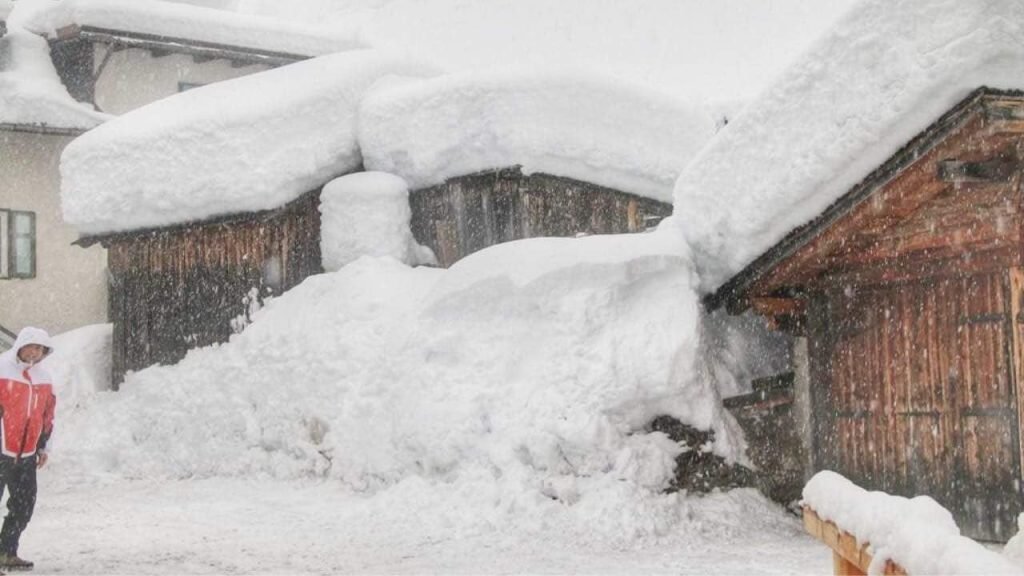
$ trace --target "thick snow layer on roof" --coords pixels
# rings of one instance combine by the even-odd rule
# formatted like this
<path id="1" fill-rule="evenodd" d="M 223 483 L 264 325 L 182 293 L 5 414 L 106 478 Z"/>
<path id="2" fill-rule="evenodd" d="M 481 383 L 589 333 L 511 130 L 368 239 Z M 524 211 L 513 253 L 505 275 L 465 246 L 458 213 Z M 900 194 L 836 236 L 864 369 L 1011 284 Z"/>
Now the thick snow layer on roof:
<path id="1" fill-rule="evenodd" d="M 974 89 L 982 85 L 1008 89 L 1024 87 L 1024 4 L 1017 0 L 864 0 L 712 141 L 684 171 L 676 186 L 675 212 L 695 250 L 704 290 L 714 290 L 797 226 L 808 222 Z"/>
<path id="2" fill-rule="evenodd" d="M 361 166 L 355 126 L 358 104 L 363 94 L 376 80 L 389 75 L 415 75 L 432 73 L 421 64 L 369 50 L 328 55 L 249 76 L 204 86 L 160 100 L 124 115 L 71 142 L 62 157 L 62 204 L 65 220 L 85 235 L 162 226 L 228 214 L 277 208 L 337 176 Z"/>
<path id="3" fill-rule="evenodd" d="M 962 536 L 950 512 L 928 496 L 920 496 L 910 499 L 875 491 L 869 493 L 835 472 L 823 471 L 812 477 L 803 490 L 803 502 L 815 510 L 821 518 L 832 522 L 862 542 L 871 543 L 873 558 L 869 573 L 879 574 L 887 559 L 893 560 L 911 574 L 1020 574 L 1020 569 L 1001 555 L 968 538 Z"/>
<path id="4" fill-rule="evenodd" d="M 0 124 L 38 125 L 58 128 L 89 129 L 99 124 L 110 116 L 95 111 L 90 106 L 76 102 L 68 93 L 52 65 L 46 40 L 23 30 L 12 28 L 0 40 Z"/>
<path id="5" fill-rule="evenodd" d="M 264 51 L 310 56 L 322 55 L 363 46 L 352 30 L 336 25 L 329 29 L 311 24 L 298 24 L 257 16 L 238 14 L 204 7 L 149 0 L 64 0 L 33 12 L 22 24 L 31 31 L 51 37 L 60 29 L 74 25 L 129 32 Z"/>
<path id="6" fill-rule="evenodd" d="M 572 73 L 537 74 L 512 72 L 451 75 L 374 91 L 366 98 L 360 114 L 360 141 L 367 168 L 399 174 L 415 189 L 440 183 L 448 178 L 494 168 L 522 165 L 525 172 L 541 172 L 570 177 L 671 203 L 673 183 L 684 165 L 714 134 L 715 121 L 706 110 L 665 95 L 601 76 Z"/>

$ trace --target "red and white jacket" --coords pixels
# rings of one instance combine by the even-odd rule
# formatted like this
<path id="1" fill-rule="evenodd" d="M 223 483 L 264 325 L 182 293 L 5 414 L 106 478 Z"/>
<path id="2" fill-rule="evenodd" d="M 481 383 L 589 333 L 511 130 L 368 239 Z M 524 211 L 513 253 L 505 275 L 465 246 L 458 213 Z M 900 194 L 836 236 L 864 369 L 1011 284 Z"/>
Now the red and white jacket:
<path id="1" fill-rule="evenodd" d="M 46 332 L 33 328 L 25 328 L 20 332 L 13 348 L 0 355 L 0 406 L 3 410 L 0 416 L 0 453 L 13 458 L 27 457 L 43 450 L 52 432 L 56 398 L 54 394 L 52 380 L 47 370 L 38 364 L 30 365 L 20 361 L 17 356 L 17 351 L 27 344 L 40 344 L 52 352 L 52 345 Z"/>

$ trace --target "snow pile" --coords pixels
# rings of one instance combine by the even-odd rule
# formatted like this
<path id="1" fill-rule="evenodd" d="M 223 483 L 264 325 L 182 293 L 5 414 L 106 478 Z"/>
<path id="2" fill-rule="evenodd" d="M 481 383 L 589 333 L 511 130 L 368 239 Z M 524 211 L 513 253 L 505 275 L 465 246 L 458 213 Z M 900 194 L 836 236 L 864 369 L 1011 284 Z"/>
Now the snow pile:
<path id="1" fill-rule="evenodd" d="M 677 183 L 675 209 L 694 248 L 704 290 L 714 290 L 796 227 L 811 220 L 936 119 L 979 86 L 1024 89 L 1024 4 L 1017 0 L 864 0 L 757 100 L 723 130 L 684 172 Z"/>
<path id="2" fill-rule="evenodd" d="M 685 164 L 715 133 L 715 120 L 706 110 L 680 100 L 603 76 L 565 72 L 540 74 L 507 72 L 451 75 L 420 82 L 392 86 L 370 93 L 361 108 L 359 137 L 367 168 L 399 174 L 415 189 L 441 183 L 447 179 L 488 169 L 521 165 L 525 172 L 543 172 L 582 180 L 671 203 L 673 184 Z"/>
<path id="3" fill-rule="evenodd" d="M 823 471 L 816 474 L 806 485 L 803 492 L 804 504 L 810 506 L 824 520 L 831 521 L 863 543 L 869 543 L 874 557 L 868 573 L 879 574 L 886 561 L 891 559 L 911 574 L 1019 574 L 1020 570 L 1011 564 L 1002 556 L 961 535 L 951 513 L 928 496 L 920 496 L 910 499 L 879 492 L 868 492 L 835 472 Z"/>
<path id="4" fill-rule="evenodd" d="M 13 9 L 13 3 L 9 0 L 0 0 L 0 21 L 5 21 Z"/>
<path id="5" fill-rule="evenodd" d="M 65 220 L 85 235 L 166 225 L 228 214 L 277 208 L 336 176 L 357 169 L 361 163 L 355 129 L 357 107 L 363 93 L 376 81 L 389 75 L 420 75 L 432 73 L 422 65 L 367 49 L 325 56 L 256 74 L 200 87 L 158 101 L 121 116 L 71 143 L 62 155 L 62 206 Z"/>
<path id="6" fill-rule="evenodd" d="M 731 458 L 740 456 L 713 389 L 697 377 L 699 308 L 687 253 L 676 234 L 655 233 L 634 236 L 527 240 L 496 246 L 471 255 L 448 270 L 406 267 L 391 259 L 363 258 L 335 272 L 312 277 L 258 311 L 252 325 L 225 345 L 196 350 L 174 367 L 155 367 L 129 375 L 120 393 L 100 396 L 90 408 L 64 417 L 55 446 L 61 476 L 115 474 L 132 478 L 177 478 L 214 476 L 331 477 L 353 490 L 376 493 L 385 488 L 408 506 L 429 508 L 439 503 L 438 490 L 476 511 L 471 523 L 544 522 L 550 513 L 578 514 L 587 519 L 586 533 L 660 534 L 685 517 L 677 495 L 663 495 L 680 448 L 660 433 L 642 433 L 653 415 L 670 414 L 691 425 L 716 431 L 715 453 Z"/>
<path id="7" fill-rule="evenodd" d="M 90 106 L 76 102 L 69 94 L 61 82 L 50 60 L 48 44 L 45 39 L 12 26 L 0 40 L 0 124 L 36 125 L 60 128 L 89 129 L 111 117 L 94 111 Z M 2 6 L 0 6 L 0 18 L 2 18 Z"/>
<path id="8" fill-rule="evenodd" d="M 24 27 L 40 35 L 55 38 L 60 29 L 71 26 L 88 27 L 150 35 L 173 40 L 185 40 L 302 56 L 317 56 L 357 48 L 364 46 L 351 31 L 336 25 L 329 28 L 313 25 L 303 25 L 259 16 L 236 14 L 216 9 L 151 0 L 64 0 L 58 3 L 49 3 L 44 9 L 36 10 L 24 20 Z"/>
<path id="9" fill-rule="evenodd" d="M 321 226 L 321 251 L 324 270 L 335 271 L 363 256 L 389 256 L 407 264 L 437 264 L 431 249 L 417 244 L 410 229 L 411 212 L 408 201 L 408 185 L 400 178 L 391 174 L 376 172 L 364 172 L 344 176 L 325 185 L 320 198 Z"/>
<path id="10" fill-rule="evenodd" d="M 63 411 L 85 403 L 98 392 L 109 390 L 111 383 L 111 349 L 112 327 L 111 323 L 86 326 L 57 335 L 52 338 L 54 350 L 45 360 L 45 365 L 53 376 L 59 409 Z"/>
<path id="11" fill-rule="evenodd" d="M 1018 531 L 1006 544 L 1003 550 L 1003 556 L 1014 562 L 1023 569 L 1024 567 L 1024 513 L 1018 515 L 1017 521 Z"/>

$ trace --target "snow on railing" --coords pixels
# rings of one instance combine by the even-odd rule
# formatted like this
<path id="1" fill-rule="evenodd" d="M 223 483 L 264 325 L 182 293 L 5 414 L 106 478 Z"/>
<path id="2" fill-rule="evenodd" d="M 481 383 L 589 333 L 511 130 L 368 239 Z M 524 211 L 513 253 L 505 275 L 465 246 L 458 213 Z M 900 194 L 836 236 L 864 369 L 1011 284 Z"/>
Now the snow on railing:
<path id="1" fill-rule="evenodd" d="M 807 531 L 827 544 L 833 551 L 835 574 L 955 574 L 972 573 L 995 574 L 1019 574 L 1021 570 L 1004 557 L 961 535 L 951 513 L 928 496 L 918 496 L 910 499 L 860 488 L 836 472 L 821 471 L 808 482 L 803 491 L 804 524 Z"/>

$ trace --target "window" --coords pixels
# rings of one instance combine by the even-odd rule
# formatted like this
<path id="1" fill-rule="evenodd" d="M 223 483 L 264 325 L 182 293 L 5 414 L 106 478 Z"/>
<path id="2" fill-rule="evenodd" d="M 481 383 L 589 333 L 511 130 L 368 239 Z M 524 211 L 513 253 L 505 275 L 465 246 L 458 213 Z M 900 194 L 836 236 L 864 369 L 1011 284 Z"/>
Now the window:
<path id="1" fill-rule="evenodd" d="M 0 279 L 21 278 L 35 278 L 36 267 L 35 256 L 35 213 L 29 212 L 0 209 Z"/>
<path id="2" fill-rule="evenodd" d="M 185 92 L 185 91 L 200 87 L 206 84 L 178 81 L 178 92 Z"/>

